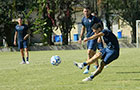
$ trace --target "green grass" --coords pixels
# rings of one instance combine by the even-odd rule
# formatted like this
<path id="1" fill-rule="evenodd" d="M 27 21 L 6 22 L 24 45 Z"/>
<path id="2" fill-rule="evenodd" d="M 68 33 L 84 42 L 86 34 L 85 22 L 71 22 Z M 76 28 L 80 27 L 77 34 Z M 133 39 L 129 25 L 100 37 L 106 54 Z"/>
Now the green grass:
<path id="1" fill-rule="evenodd" d="M 103 71 L 100 75 L 96 77 L 93 81 L 89 82 L 82 82 L 81 80 L 90 75 L 90 74 L 86 75 L 82 74 L 84 70 L 81 70 L 74 66 L 73 63 L 74 60 L 81 62 L 85 61 L 86 57 L 87 57 L 86 52 L 86 50 L 73 50 L 53 51 L 30 51 L 30 64 L 28 65 L 20 65 L 21 60 L 20 53 L 18 52 L 0 52 L 0 90 L 140 90 L 140 49 L 136 49 L 132 48 L 134 49 L 121 49 L 121 53 L 119 58 L 113 62 L 106 68 Z M 50 64 L 50 59 L 52 55 L 58 55 L 61 57 L 62 63 L 58 66 L 54 66 Z M 93 64 L 90 70 L 90 71 L 94 71 Z"/>

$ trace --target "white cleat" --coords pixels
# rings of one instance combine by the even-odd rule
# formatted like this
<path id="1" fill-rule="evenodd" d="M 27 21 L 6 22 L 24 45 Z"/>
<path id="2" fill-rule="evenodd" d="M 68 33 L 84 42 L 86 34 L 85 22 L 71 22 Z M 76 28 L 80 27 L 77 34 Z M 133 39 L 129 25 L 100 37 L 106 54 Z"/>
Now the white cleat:
<path id="1" fill-rule="evenodd" d="M 29 64 L 29 61 L 26 61 L 26 64 Z"/>
<path id="2" fill-rule="evenodd" d="M 88 68 L 87 70 L 86 68 L 83 73 L 84 74 L 88 74 L 89 72 Z"/>
<path id="3" fill-rule="evenodd" d="M 103 67 L 106 68 L 109 66 L 107 65 L 105 66 Z"/>
<path id="4" fill-rule="evenodd" d="M 95 71 L 90 73 L 93 75 L 95 74 Z"/>
<path id="5" fill-rule="evenodd" d="M 89 77 L 86 78 L 81 81 L 85 82 L 87 81 L 91 81 L 93 80 Z"/>
<path id="6" fill-rule="evenodd" d="M 83 63 L 79 63 L 74 61 L 74 65 L 81 69 L 83 69 L 84 66 Z"/>
<path id="7" fill-rule="evenodd" d="M 25 64 L 27 63 L 23 61 L 19 64 Z"/>

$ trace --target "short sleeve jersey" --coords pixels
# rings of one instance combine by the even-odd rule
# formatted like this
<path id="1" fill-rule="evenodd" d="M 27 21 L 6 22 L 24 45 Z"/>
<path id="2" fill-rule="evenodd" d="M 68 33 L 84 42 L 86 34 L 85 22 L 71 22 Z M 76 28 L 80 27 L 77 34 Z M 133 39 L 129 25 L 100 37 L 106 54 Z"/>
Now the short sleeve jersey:
<path id="1" fill-rule="evenodd" d="M 85 16 L 82 18 L 82 25 L 86 28 L 87 32 L 86 37 L 89 37 L 93 35 L 94 34 L 92 30 L 92 26 L 96 23 L 100 22 L 98 18 L 94 16 L 90 15 L 87 19 Z"/>
<path id="2" fill-rule="evenodd" d="M 119 43 L 116 36 L 113 34 L 111 30 L 109 30 L 105 29 L 100 32 L 104 33 L 103 40 L 104 38 L 105 43 L 106 43 L 108 48 L 113 48 L 117 50 L 119 50 Z"/>
<path id="3" fill-rule="evenodd" d="M 18 33 L 18 41 L 22 41 L 27 33 L 28 28 L 27 25 L 24 24 L 20 26 L 18 25 L 15 26 L 15 31 L 19 32 Z"/>

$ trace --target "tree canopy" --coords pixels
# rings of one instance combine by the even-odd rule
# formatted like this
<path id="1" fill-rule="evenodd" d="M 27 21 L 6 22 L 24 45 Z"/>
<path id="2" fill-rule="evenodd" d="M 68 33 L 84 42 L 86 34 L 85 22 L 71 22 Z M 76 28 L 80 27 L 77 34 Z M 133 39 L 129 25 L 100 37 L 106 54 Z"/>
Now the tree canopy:
<path id="1" fill-rule="evenodd" d="M 75 9 L 78 5 L 81 7 L 87 5 L 91 7 L 92 11 L 97 12 L 104 12 L 99 15 L 105 16 L 106 21 L 107 23 L 107 27 L 110 28 L 110 18 L 112 14 L 119 15 L 123 19 L 128 22 L 128 23 L 132 28 L 132 42 L 135 43 L 136 41 L 136 20 L 140 19 L 140 5 L 139 7 L 140 1 L 138 0 L 1 0 L 0 3 L 0 37 L 2 37 L 2 38 L 6 37 L 6 41 L 8 42 L 8 45 L 12 45 L 12 35 L 9 35 L 9 33 L 14 33 L 13 30 L 16 23 L 13 23 L 12 20 L 16 18 L 20 14 L 22 14 L 28 23 L 30 29 L 33 35 L 35 33 L 40 33 L 43 37 L 43 41 L 41 42 L 47 42 L 48 45 L 52 45 L 53 43 L 51 37 L 52 39 L 53 28 L 56 27 L 60 28 L 60 30 L 62 34 L 62 39 L 63 37 L 62 43 L 63 45 L 67 45 L 68 43 L 68 35 L 70 32 L 74 24 L 76 19 L 75 16 Z M 36 18 L 32 17 L 32 15 L 35 11 L 36 13 Z M 98 2 L 101 1 L 101 3 Z"/>
<path id="2" fill-rule="evenodd" d="M 102 3 L 105 9 L 108 9 L 108 15 L 109 13 L 119 15 L 121 17 L 122 17 L 123 20 L 128 22 L 128 23 L 132 28 L 132 43 L 136 43 L 136 20 L 140 20 L 140 5 L 139 7 L 140 1 L 138 0 L 103 0 L 103 1 Z"/>

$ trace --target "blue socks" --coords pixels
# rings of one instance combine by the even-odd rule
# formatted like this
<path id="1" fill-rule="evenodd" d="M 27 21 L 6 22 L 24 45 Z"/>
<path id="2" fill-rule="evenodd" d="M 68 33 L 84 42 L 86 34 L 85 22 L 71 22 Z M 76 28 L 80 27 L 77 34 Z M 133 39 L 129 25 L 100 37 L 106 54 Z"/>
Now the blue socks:
<path id="1" fill-rule="evenodd" d="M 89 64 L 87 67 L 88 71 L 90 67 L 90 66 Z"/>
<path id="2" fill-rule="evenodd" d="M 25 62 L 25 58 L 23 56 L 22 58 L 23 62 Z M 28 57 L 26 57 L 26 61 L 28 61 Z"/>
<path id="3" fill-rule="evenodd" d="M 94 77 L 94 75 L 91 75 L 90 78 L 93 79 Z"/>
<path id="4" fill-rule="evenodd" d="M 26 61 L 28 61 L 28 57 L 26 57 Z"/>
<path id="5" fill-rule="evenodd" d="M 94 66 L 96 70 L 98 67 L 98 66 Z"/>
<path id="6" fill-rule="evenodd" d="M 85 62 L 82 64 L 85 66 L 88 64 Z"/>
<path id="7" fill-rule="evenodd" d="M 25 62 L 25 58 L 23 56 L 22 58 L 23 62 Z"/>

